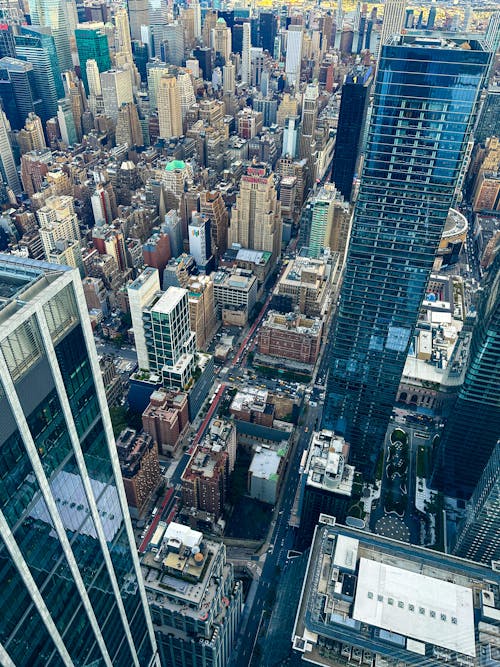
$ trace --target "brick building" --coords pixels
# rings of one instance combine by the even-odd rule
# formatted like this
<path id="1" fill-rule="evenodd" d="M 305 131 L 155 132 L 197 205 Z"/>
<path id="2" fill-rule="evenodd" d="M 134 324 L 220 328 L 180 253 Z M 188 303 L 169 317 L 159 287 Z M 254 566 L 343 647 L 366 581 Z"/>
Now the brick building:
<path id="1" fill-rule="evenodd" d="M 189 425 L 189 411 L 187 393 L 157 390 L 151 394 L 150 402 L 142 415 L 142 420 L 144 431 L 151 435 L 157 444 L 161 455 L 174 455 L 180 445 L 181 440 Z"/>
<path id="2" fill-rule="evenodd" d="M 161 473 L 158 458 L 158 451 L 156 443 L 149 434 L 142 432 L 138 434 L 134 430 L 127 427 L 116 440 L 116 445 L 128 504 L 131 509 L 131 514 L 141 515 L 146 508 L 149 498 L 161 481 Z"/>
<path id="3" fill-rule="evenodd" d="M 271 311 L 261 327 L 258 339 L 258 350 L 260 354 L 274 356 L 307 364 L 314 365 L 319 355 L 321 343 L 323 324 L 321 318 L 309 318 L 292 313 L 284 315 Z"/>

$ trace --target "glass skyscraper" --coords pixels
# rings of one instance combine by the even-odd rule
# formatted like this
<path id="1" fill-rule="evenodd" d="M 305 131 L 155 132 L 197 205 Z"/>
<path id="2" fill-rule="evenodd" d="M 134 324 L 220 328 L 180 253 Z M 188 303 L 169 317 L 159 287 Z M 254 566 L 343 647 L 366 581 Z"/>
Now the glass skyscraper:
<path id="1" fill-rule="evenodd" d="M 81 77 L 87 93 L 89 92 L 86 65 L 87 60 L 95 60 L 97 64 L 99 72 L 103 72 L 112 68 L 108 43 L 108 39 L 105 32 L 96 24 L 89 23 L 87 28 L 84 24 L 75 30 L 75 36 L 80 64 Z"/>
<path id="2" fill-rule="evenodd" d="M 73 65 L 70 47 L 70 39 L 71 23 L 69 13 L 69 4 L 64 0 L 29 0 L 30 9 L 31 23 L 35 26 L 41 26 L 50 28 L 56 46 L 60 70 L 64 71 L 73 69 Z"/>
<path id="3" fill-rule="evenodd" d="M 339 308 L 331 332 L 333 342 L 323 426 L 337 430 L 351 443 L 351 463 L 369 477 L 373 474 L 377 457 L 383 442 L 411 338 L 449 208 L 453 202 L 467 144 L 476 114 L 478 95 L 491 54 L 478 42 L 405 35 L 383 45 L 375 87 L 373 108 L 359 193 L 356 204 Z"/>
<path id="4" fill-rule="evenodd" d="M 149 666 L 155 659 L 155 641 L 138 562 L 101 375 L 78 272 L 68 268 L 0 254 L 0 582 L 0 665 L 58 666 L 67 665 Z"/>
<path id="5" fill-rule="evenodd" d="M 459 389 L 457 399 L 444 428 L 436 457 L 433 485 L 448 495 L 468 499 L 476 486 L 492 452 L 496 445 L 500 432 L 500 250 L 497 247 L 497 253 L 484 279 L 480 293 L 475 323 L 472 334 L 467 367 L 463 383 Z"/>

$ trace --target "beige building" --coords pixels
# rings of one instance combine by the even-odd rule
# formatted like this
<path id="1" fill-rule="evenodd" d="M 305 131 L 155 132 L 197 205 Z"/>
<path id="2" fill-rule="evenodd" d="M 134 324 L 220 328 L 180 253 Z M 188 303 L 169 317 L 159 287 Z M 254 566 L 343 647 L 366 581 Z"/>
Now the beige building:
<path id="1" fill-rule="evenodd" d="M 37 211 L 37 216 L 40 226 L 40 235 L 46 256 L 55 249 L 57 241 L 66 240 L 80 242 L 80 233 L 78 220 L 74 208 L 74 201 L 72 196 L 52 196 L 47 199 L 44 206 Z"/>
<path id="2" fill-rule="evenodd" d="M 199 350 L 205 350 L 212 338 L 214 333 L 216 322 L 216 317 L 214 297 L 214 285 L 212 279 L 208 276 L 201 275 L 190 277 L 187 287 L 188 291 L 188 296 L 190 320 L 190 329 L 196 334 L 196 348 Z"/>
<path id="3" fill-rule="evenodd" d="M 159 135 L 161 138 L 168 139 L 181 136 L 183 133 L 181 107 L 181 97 L 176 77 L 170 76 L 162 76 L 159 81 L 157 95 L 159 127 Z"/>
<path id="4" fill-rule="evenodd" d="M 228 61 L 232 51 L 231 32 L 223 18 L 218 18 L 212 32 L 212 47 L 216 53 L 218 53 L 223 57 L 225 61 Z"/>
<path id="5" fill-rule="evenodd" d="M 298 100 L 294 97 L 289 94 L 290 93 L 285 93 L 282 101 L 279 107 L 277 114 L 277 124 L 284 128 L 286 119 L 290 117 L 296 117 L 298 114 Z"/>
<path id="6" fill-rule="evenodd" d="M 339 269 L 339 256 L 337 252 L 328 257 L 316 259 L 300 256 L 288 264 L 274 291 L 273 302 L 276 306 L 281 305 L 279 309 L 286 312 L 298 308 L 300 313 L 309 317 L 323 316 L 328 309 L 333 286 Z"/>
<path id="7" fill-rule="evenodd" d="M 119 110 L 122 104 L 133 103 L 133 93 L 130 75 L 128 71 L 116 69 L 102 72 L 100 76 L 103 101 L 105 114 L 111 118 L 116 122 Z"/>
<path id="8" fill-rule="evenodd" d="M 247 172 L 241 179 L 239 192 L 233 209 L 228 241 L 229 245 L 238 243 L 245 248 L 271 252 L 275 263 L 280 254 L 281 248 L 282 224 L 281 220 L 280 207 L 274 180 L 274 173 L 264 164 L 248 166 Z"/>
<path id="9" fill-rule="evenodd" d="M 200 194 L 200 212 L 205 215 L 210 219 L 211 225 L 210 229 L 211 233 L 211 244 L 213 256 L 219 256 L 223 255 L 227 247 L 228 223 L 229 218 L 226 206 L 220 191 L 202 191 Z"/>
<path id="10" fill-rule="evenodd" d="M 116 145 L 125 144 L 129 146 L 141 146 L 144 144 L 143 137 L 136 106 L 132 103 L 122 104 L 119 110 L 116 129 Z"/>

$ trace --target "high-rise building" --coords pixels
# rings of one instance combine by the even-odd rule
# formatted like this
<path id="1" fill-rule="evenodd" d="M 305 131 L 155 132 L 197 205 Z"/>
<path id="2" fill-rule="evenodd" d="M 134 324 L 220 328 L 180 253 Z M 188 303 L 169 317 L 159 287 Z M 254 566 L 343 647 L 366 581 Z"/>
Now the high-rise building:
<path id="1" fill-rule="evenodd" d="M 229 58 L 232 51 L 231 36 L 231 32 L 223 18 L 218 18 L 212 33 L 212 45 L 214 52 L 219 54 L 226 62 Z"/>
<path id="2" fill-rule="evenodd" d="M 173 137 L 180 137 L 183 133 L 180 93 L 176 77 L 170 75 L 161 77 L 158 85 L 157 96 L 159 126 L 160 138 L 169 139 Z"/>
<path id="3" fill-rule="evenodd" d="M 117 145 L 122 144 L 126 144 L 129 146 L 142 146 L 144 142 L 136 105 L 132 103 L 125 103 L 119 108 L 115 136 Z"/>
<path id="4" fill-rule="evenodd" d="M 189 246 L 189 252 L 194 259 L 198 267 L 203 270 L 205 269 L 212 256 L 211 251 L 210 219 L 204 214 L 193 211 L 188 228 Z"/>
<path id="5" fill-rule="evenodd" d="M 457 528 L 457 532 L 452 545 L 452 552 L 456 555 L 467 559 L 489 564 L 500 559 L 500 441 L 498 441 L 476 487 L 467 505 L 465 515 Z"/>
<path id="6" fill-rule="evenodd" d="M 127 10 L 123 7 L 119 7 L 115 12 L 114 20 L 115 18 L 116 44 L 116 49 L 117 53 L 121 53 L 126 55 L 129 62 L 132 62 L 132 50 L 130 28 Z"/>
<path id="7" fill-rule="evenodd" d="M 13 129 L 21 129 L 29 113 L 33 112 L 40 116 L 42 105 L 42 100 L 39 94 L 32 64 L 16 58 L 5 57 L 0 59 L 0 95 L 2 99 L 3 109 Z"/>
<path id="8" fill-rule="evenodd" d="M 79 25 L 75 32 L 75 36 L 80 64 L 81 75 L 87 94 L 89 91 L 89 86 L 87 78 L 86 61 L 91 59 L 96 61 L 99 72 L 103 72 L 111 69 L 111 61 L 107 36 L 102 23 L 88 23 Z"/>
<path id="9" fill-rule="evenodd" d="M 441 40 L 438 46 L 417 35 L 401 37 L 382 47 L 365 158 L 354 216 L 337 318 L 331 333 L 332 350 L 323 425 L 342 433 L 351 444 L 351 462 L 365 474 L 371 476 L 383 441 L 421 303 L 450 206 L 453 202 L 477 108 L 479 92 L 491 56 L 479 42 L 472 42 L 469 50 L 457 48 L 457 42 Z M 427 140 L 428 133 L 432 133 L 432 146 Z M 457 81 L 462 92 L 458 100 Z M 411 95 L 405 91 L 411 83 Z"/>
<path id="10" fill-rule="evenodd" d="M 113 69 L 101 73 L 100 77 L 101 81 L 101 88 L 105 114 L 115 121 L 118 119 L 118 112 L 123 104 L 133 103 L 133 94 L 130 76 L 126 70 L 119 70 Z"/>
<path id="11" fill-rule="evenodd" d="M 137 40 L 141 41 L 141 26 L 145 26 L 149 25 L 149 15 L 148 0 L 128 0 L 128 8 L 130 27 L 130 31 L 132 40 Z"/>
<path id="12" fill-rule="evenodd" d="M 323 187 L 311 194 L 308 201 L 302 210 L 301 231 L 301 244 L 306 247 L 308 256 L 316 259 L 320 257 L 326 248 L 339 253 L 343 259 L 347 247 L 350 222 L 350 211 L 348 203 L 344 200 L 339 192 L 333 184 L 326 183 Z"/>
<path id="13" fill-rule="evenodd" d="M 251 81 L 251 52 L 252 48 L 251 37 L 251 25 L 247 22 L 242 25 L 243 34 L 242 41 L 241 72 L 241 82 L 248 85 Z"/>
<path id="14" fill-rule="evenodd" d="M 148 94 L 149 96 L 150 108 L 153 112 L 157 110 L 157 96 L 159 84 L 161 77 L 169 75 L 170 71 L 168 66 L 160 60 L 155 59 L 149 62 L 148 62 L 146 67 L 147 71 Z"/>
<path id="15" fill-rule="evenodd" d="M 210 276 L 202 275 L 197 275 L 189 278 L 187 287 L 189 294 L 190 327 L 196 336 L 196 349 L 201 350 L 206 349 L 214 333 L 216 322 L 216 316 L 214 296 L 214 283 Z"/>
<path id="16" fill-rule="evenodd" d="M 200 212 L 210 218 L 211 246 L 214 256 L 220 257 L 226 251 L 227 247 L 228 224 L 229 218 L 227 209 L 224 200 L 220 191 L 202 191 L 200 194 Z"/>
<path id="17" fill-rule="evenodd" d="M 61 138 L 64 143 L 68 146 L 72 146 L 76 143 L 78 138 L 73 113 L 70 102 L 67 98 L 59 100 L 58 104 L 57 117 Z"/>
<path id="18" fill-rule="evenodd" d="M 363 129 L 365 125 L 366 115 L 373 76 L 373 67 L 356 66 L 346 77 L 341 90 L 341 99 L 331 179 L 347 201 L 350 201 L 360 150 L 360 143 L 362 139 Z"/>
<path id="19" fill-rule="evenodd" d="M 234 95 L 235 91 L 236 76 L 235 71 L 235 67 L 232 61 L 229 60 L 223 67 L 223 90 L 224 94 Z"/>
<path id="20" fill-rule="evenodd" d="M 317 121 L 318 109 L 319 87 L 317 82 L 308 84 L 304 92 L 302 104 L 302 113 L 299 157 L 304 158 L 312 156 L 315 149 L 315 134 Z"/>
<path id="21" fill-rule="evenodd" d="M 102 379 L 81 283 L 76 271 L 65 267 L 4 255 L 0 261 L 1 300 L 0 304 L 1 450 L 17 453 L 3 460 L 0 531 L 3 574 L 0 605 L 2 610 L 1 661 L 5 665 L 66 664 L 152 665 L 157 650 L 125 496 Z"/>
<path id="22" fill-rule="evenodd" d="M 240 187 L 233 210 L 229 232 L 229 244 L 238 243 L 244 248 L 271 252 L 275 263 L 281 252 L 281 234 L 282 228 L 280 210 L 280 202 L 278 201 L 273 172 L 264 164 L 256 164 L 247 168 L 247 173 L 241 177 Z"/>
<path id="23" fill-rule="evenodd" d="M 49 28 L 45 28 L 41 26 L 20 26 L 20 36 L 26 36 L 38 39 L 37 47 L 42 48 L 46 53 L 49 59 L 57 94 L 59 98 L 64 96 L 64 89 L 58 55 L 54 39 Z"/>
<path id="24" fill-rule="evenodd" d="M 191 76 L 187 71 L 179 71 L 177 77 L 177 84 L 179 91 L 181 110 L 182 122 L 186 118 L 188 111 L 193 104 L 197 103 Z"/>
<path id="25" fill-rule="evenodd" d="M 21 194 L 22 189 L 15 163 L 9 136 L 11 131 L 9 121 L 4 113 L 0 108 L 0 174 L 4 183 L 9 186 L 16 195 Z"/>
<path id="26" fill-rule="evenodd" d="M 300 81 L 303 35 L 303 27 L 300 25 L 290 25 L 286 33 L 287 34 L 285 70 L 287 82 L 290 86 L 297 88 Z"/>
<path id="27" fill-rule="evenodd" d="M 477 143 L 484 143 L 490 137 L 497 136 L 500 125 L 500 86 L 493 81 L 488 89 L 474 133 L 474 138 Z"/>
<path id="28" fill-rule="evenodd" d="M 384 4 L 384 9 L 382 25 L 378 47 L 377 55 L 381 54 L 382 47 L 386 44 L 391 37 L 400 35 L 404 27 L 406 4 L 406 0 L 387 0 Z"/>
<path id="29" fill-rule="evenodd" d="M 274 42 L 277 31 L 277 16 L 272 12 L 265 12 L 261 11 L 259 14 L 259 31 L 260 45 L 263 49 L 268 51 L 272 56 L 274 48 Z"/>
<path id="30" fill-rule="evenodd" d="M 164 522 L 159 524 L 157 553 L 147 552 L 141 561 L 160 655 L 161 664 L 178 667 L 189 664 L 200 666 L 216 665 L 222 667 L 228 664 L 234 646 L 242 609 L 242 583 L 235 580 L 232 564 L 226 561 L 226 548 L 222 542 L 204 537 L 203 533 L 172 521 L 167 527 Z M 166 590 L 162 581 L 166 576 L 172 585 Z"/>
<path id="31" fill-rule="evenodd" d="M 55 43 L 60 71 L 70 70 L 74 68 L 71 55 L 70 43 L 71 21 L 69 5 L 66 1 L 58 0 L 29 0 L 31 25 L 49 28 Z"/>
<path id="32" fill-rule="evenodd" d="M 154 297 L 149 305 L 143 309 L 143 323 L 150 370 L 160 375 L 165 386 L 174 389 L 185 389 L 192 378 L 194 368 L 195 334 L 190 331 L 190 321 L 187 289 L 171 286 L 158 298 Z"/>
<path id="33" fill-rule="evenodd" d="M 158 270 L 152 267 L 146 267 L 142 273 L 129 285 L 127 290 L 129 300 L 132 325 L 134 332 L 135 346 L 137 351 L 138 365 L 140 370 L 149 370 L 149 360 L 142 317 L 144 308 L 150 303 L 156 293 L 160 291 L 160 282 Z"/>
<path id="34" fill-rule="evenodd" d="M 165 50 L 163 60 L 168 63 L 177 66 L 182 66 L 185 58 L 185 29 L 183 24 L 177 21 L 164 25 L 162 33 L 162 45 Z"/>
<path id="35" fill-rule="evenodd" d="M 433 480 L 433 484 L 445 493 L 456 497 L 469 498 L 478 482 L 499 437 L 500 409 L 500 396 L 498 390 L 500 383 L 500 251 L 489 267 L 480 295 L 475 323 L 472 333 L 467 366 L 463 382 L 458 391 L 456 402 L 448 418 L 440 441 Z"/>

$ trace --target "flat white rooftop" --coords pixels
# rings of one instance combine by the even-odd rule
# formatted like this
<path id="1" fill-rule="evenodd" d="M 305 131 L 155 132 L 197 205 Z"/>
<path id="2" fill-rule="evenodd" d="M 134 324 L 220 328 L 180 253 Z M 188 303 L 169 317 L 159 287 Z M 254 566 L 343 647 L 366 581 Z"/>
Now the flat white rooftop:
<path id="1" fill-rule="evenodd" d="M 167 290 L 154 305 L 151 309 L 152 312 L 158 312 L 166 314 L 169 314 L 182 299 L 187 294 L 187 290 L 179 287 L 169 286 Z"/>
<path id="2" fill-rule="evenodd" d="M 462 586 L 361 557 L 353 616 L 355 620 L 416 640 L 474 657 L 476 655 L 472 590 Z"/>

